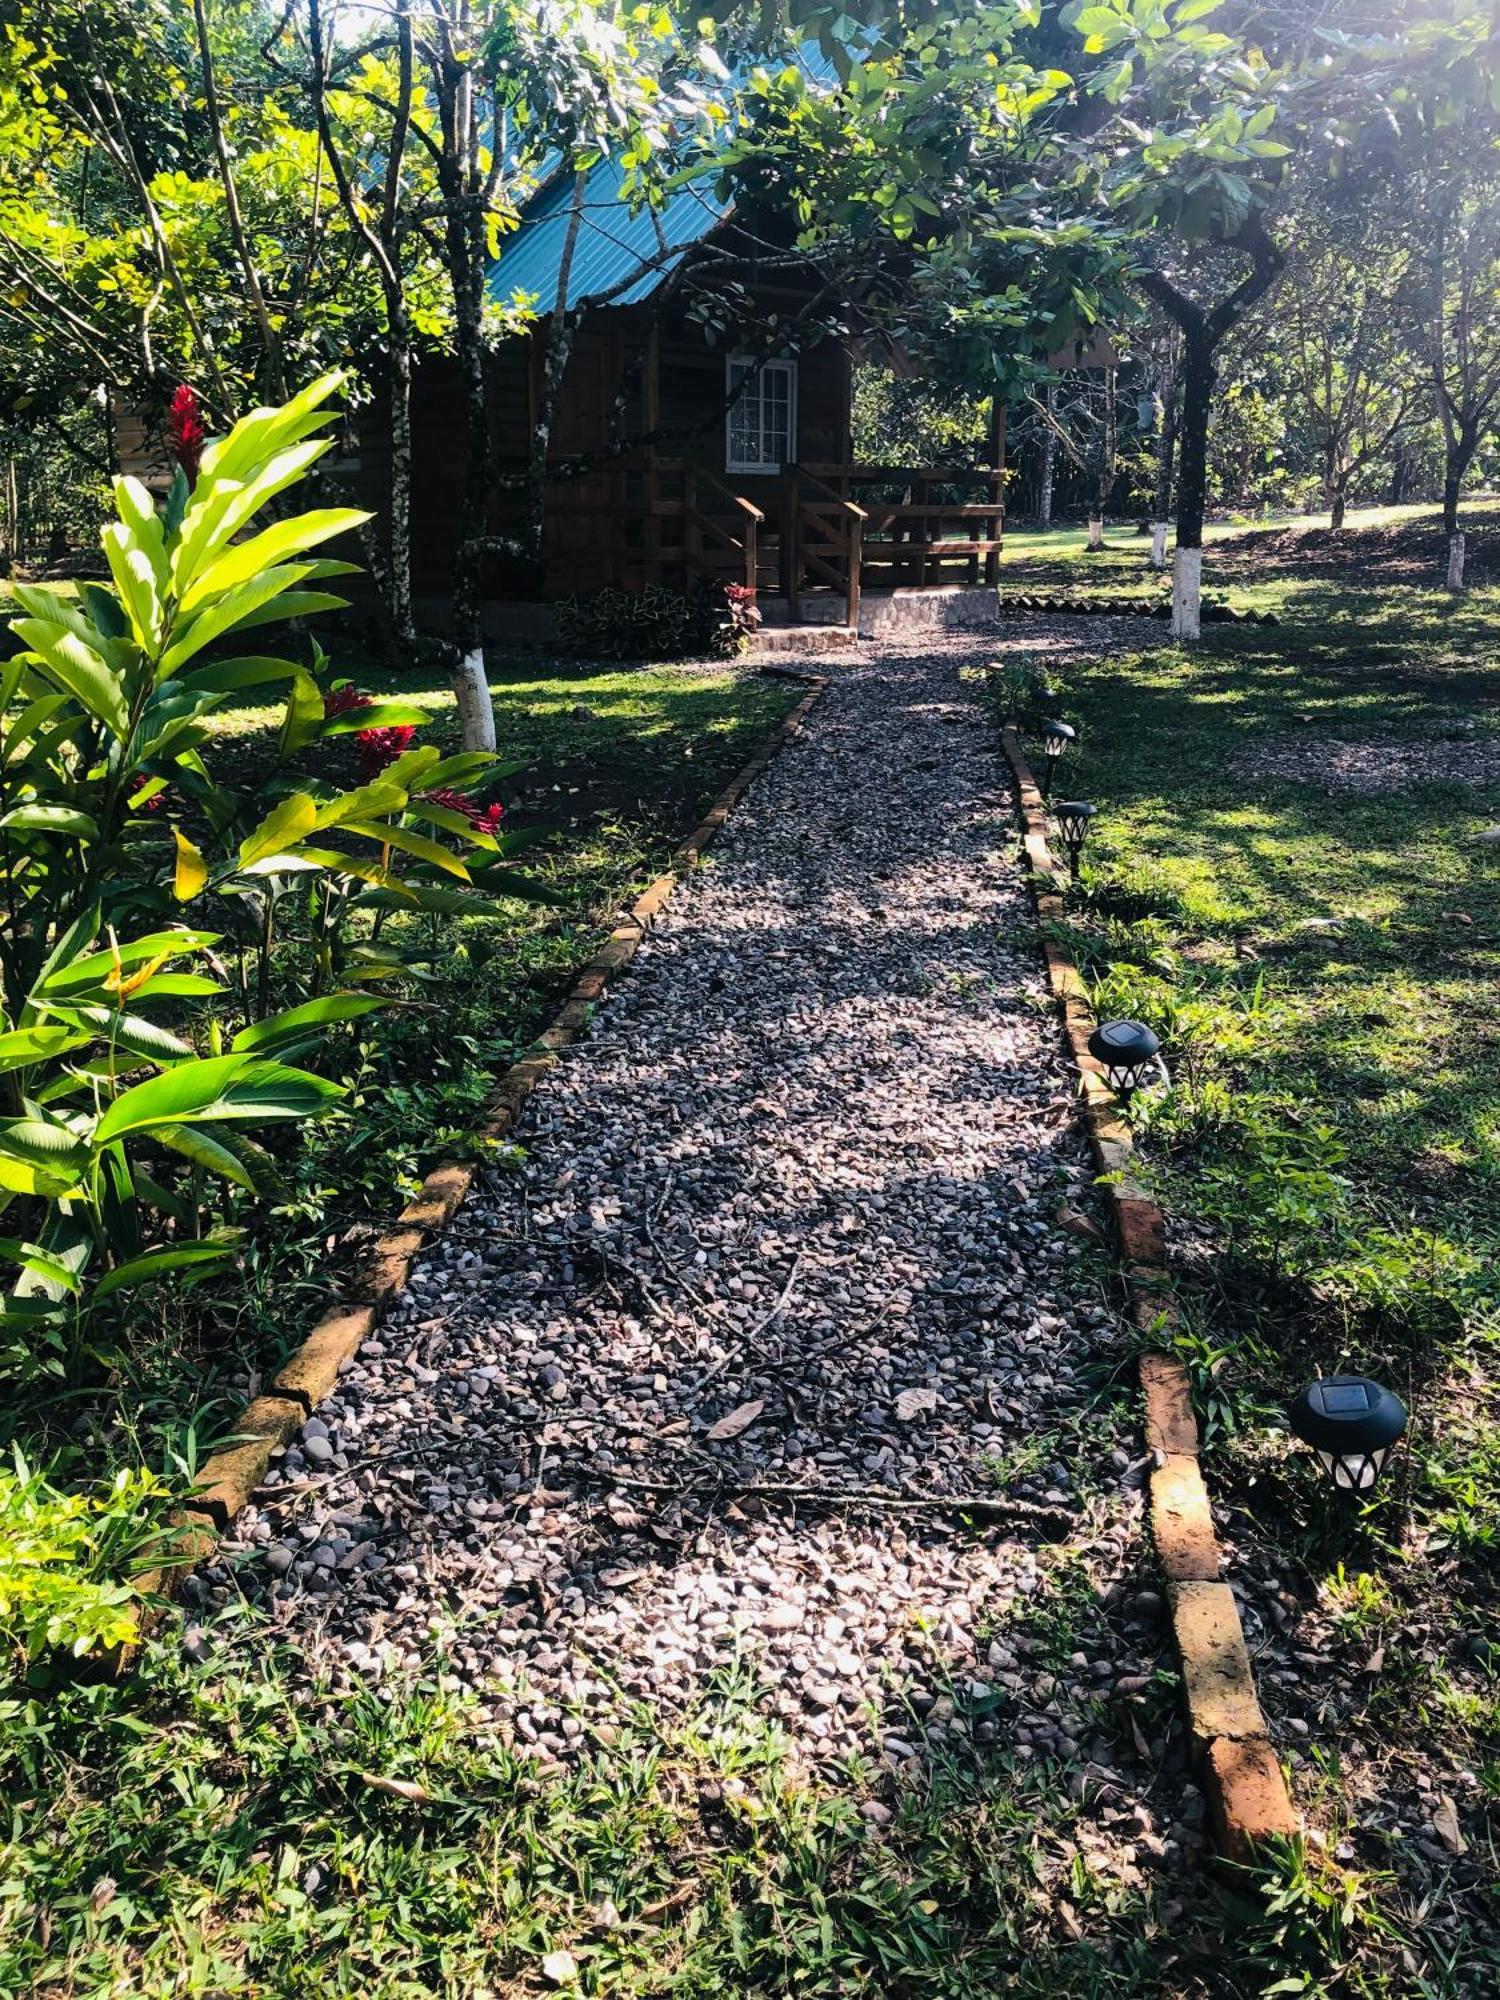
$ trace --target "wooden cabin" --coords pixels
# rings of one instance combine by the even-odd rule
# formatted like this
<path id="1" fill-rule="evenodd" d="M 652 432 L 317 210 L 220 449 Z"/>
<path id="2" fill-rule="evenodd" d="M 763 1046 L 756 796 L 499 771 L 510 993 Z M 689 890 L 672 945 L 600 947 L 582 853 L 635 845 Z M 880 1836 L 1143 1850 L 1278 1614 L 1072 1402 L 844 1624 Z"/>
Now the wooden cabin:
<path id="1" fill-rule="evenodd" d="M 589 174 L 577 216 L 574 177 L 562 173 L 538 192 L 492 268 L 489 292 L 498 314 L 518 305 L 535 316 L 525 329 L 490 350 L 490 455 L 496 482 L 487 527 L 496 543 L 526 544 L 530 504 L 523 482 L 541 402 L 547 303 L 555 310 L 565 247 L 571 242 L 565 307 L 577 324 L 550 434 L 541 560 L 494 554 L 485 585 L 493 625 L 545 630 L 535 608 L 607 587 L 686 586 L 703 577 L 752 587 L 769 622 L 858 625 L 864 593 L 995 585 L 1003 522 L 1004 408 L 987 465 L 906 467 L 851 462 L 851 369 L 860 345 L 858 300 L 827 300 L 816 273 L 774 238 L 774 224 L 751 224 L 711 191 L 686 187 L 658 211 L 631 212 L 614 163 L 602 161 Z M 454 362 L 431 356 L 413 370 L 412 583 L 426 623 L 439 623 L 452 582 L 466 447 L 464 400 Z M 389 505 L 389 427 L 377 403 L 358 412 L 331 466 L 377 515 Z M 164 486 L 168 468 L 158 428 L 124 407 L 115 411 L 117 448 L 124 468 Z"/>
<path id="2" fill-rule="evenodd" d="M 871 467 L 852 464 L 850 425 L 854 338 L 823 331 L 767 345 L 765 327 L 806 319 L 817 277 L 700 189 L 681 191 L 661 213 L 631 214 L 609 161 L 589 175 L 570 266 L 566 309 L 580 316 L 551 431 L 541 562 L 493 557 L 486 584 L 495 608 L 550 602 L 607 587 L 684 586 L 703 576 L 752 586 L 769 616 L 857 624 L 861 589 L 994 583 L 1002 528 L 1003 442 L 986 467 Z M 463 404 L 453 364 L 437 358 L 421 363 L 413 380 L 413 551 L 415 595 L 439 601 L 451 585 L 458 471 L 464 462 Z M 524 541 L 528 502 L 522 481 L 540 406 L 546 319 L 493 349 L 490 448 L 497 484 L 488 526 L 496 540 Z M 491 273 L 492 299 L 555 300 L 574 187 L 567 176 L 539 193 Z M 364 504 L 382 506 L 385 461 L 379 421 L 361 426 Z M 838 302 L 843 321 L 857 318 L 854 302 Z"/>

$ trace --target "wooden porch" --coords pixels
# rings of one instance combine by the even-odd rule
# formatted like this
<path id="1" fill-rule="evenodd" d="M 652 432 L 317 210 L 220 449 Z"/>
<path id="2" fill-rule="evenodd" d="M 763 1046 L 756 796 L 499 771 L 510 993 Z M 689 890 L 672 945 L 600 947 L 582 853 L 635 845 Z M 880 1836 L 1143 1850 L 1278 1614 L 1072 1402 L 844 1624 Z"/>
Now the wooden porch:
<path id="1" fill-rule="evenodd" d="M 948 466 L 910 468 L 815 461 L 794 463 L 774 477 L 754 480 L 755 499 L 729 480 L 692 459 L 660 457 L 626 472 L 607 530 L 619 539 L 619 569 L 627 588 L 662 582 L 679 588 L 702 576 L 784 598 L 791 623 L 801 622 L 812 599 L 831 599 L 841 601 L 844 625 L 858 627 L 862 592 L 868 588 L 917 589 L 954 584 L 995 586 L 1003 532 L 1002 471 Z"/>

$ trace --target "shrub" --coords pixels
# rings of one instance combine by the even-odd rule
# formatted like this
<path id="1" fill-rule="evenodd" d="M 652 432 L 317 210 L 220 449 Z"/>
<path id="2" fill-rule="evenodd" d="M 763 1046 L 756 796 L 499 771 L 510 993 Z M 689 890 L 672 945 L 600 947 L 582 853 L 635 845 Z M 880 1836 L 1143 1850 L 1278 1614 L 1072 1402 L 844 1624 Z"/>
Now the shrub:
<path id="1" fill-rule="evenodd" d="M 76 1656 L 130 1642 L 137 1634 L 130 1609 L 137 1592 L 119 1575 L 145 1548 L 161 1548 L 159 1516 L 169 1488 L 147 1472 L 124 1470 L 88 1494 L 61 1492 L 17 1453 L 13 1470 L 0 1465 L 0 1653 L 19 1663 L 49 1650 L 66 1650 Z"/>
<path id="2" fill-rule="evenodd" d="M 563 601 L 556 610 L 559 641 L 568 650 L 590 658 L 626 661 L 667 660 L 708 656 L 730 658 L 746 650 L 760 622 L 752 591 L 745 585 L 697 583 L 687 594 L 654 584 L 637 593 L 613 588 Z"/>
<path id="3" fill-rule="evenodd" d="M 259 409 L 209 443 L 182 404 L 177 473 L 162 510 L 135 479 L 114 481 L 117 518 L 102 534 L 114 587 L 83 583 L 75 598 L 20 585 L 12 631 L 24 650 L 0 668 L 0 1197 L 0 1264 L 20 1273 L 0 1299 L 0 1371 L 70 1373 L 85 1308 L 173 1272 L 198 1277 L 236 1249 L 203 1200 L 215 1180 L 262 1193 L 276 1178 L 259 1135 L 267 1124 L 316 1118 L 343 1094 L 339 1086 L 294 1065 L 327 1031 L 385 1004 L 363 986 L 405 966 L 379 939 L 346 953 L 343 926 L 350 909 L 413 908 L 439 915 L 484 909 L 492 892 L 524 893 L 525 881 L 499 865 L 511 841 L 459 801 L 501 771 L 493 758 L 407 745 L 424 712 L 398 703 L 327 700 L 317 678 L 327 661 L 315 645 L 310 668 L 259 653 L 222 657 L 227 641 L 347 602 L 320 587 L 352 566 L 307 553 L 366 518 L 337 507 L 256 522 L 324 454 L 338 375 L 326 376 L 279 409 Z M 245 687 L 289 684 L 276 771 L 245 792 L 216 776 L 209 762 L 213 711 Z M 286 767 L 318 738 L 348 733 L 378 747 L 355 790 L 290 775 Z M 307 912 L 311 984 L 276 1012 L 270 960 L 286 908 Z M 210 1010 L 195 1029 L 160 1018 L 187 1002 Z M 188 928 L 173 916 L 187 904 L 212 911 L 209 926 Z M 225 998 L 228 960 L 239 966 L 239 993 Z M 227 931 L 236 949 L 214 955 Z"/>

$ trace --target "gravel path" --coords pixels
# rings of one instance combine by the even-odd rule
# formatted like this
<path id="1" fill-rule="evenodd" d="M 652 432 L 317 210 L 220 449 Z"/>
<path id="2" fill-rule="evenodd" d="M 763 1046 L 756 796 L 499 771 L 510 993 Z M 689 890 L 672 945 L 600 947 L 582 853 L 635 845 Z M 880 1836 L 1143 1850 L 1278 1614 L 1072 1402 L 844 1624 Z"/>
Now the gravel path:
<path id="1" fill-rule="evenodd" d="M 337 1673 L 371 1678 L 427 1663 L 436 1644 L 494 1724 L 554 1760 L 637 1697 L 671 1712 L 692 1705 L 722 1662 L 748 1651 L 798 1751 L 820 1764 L 856 1749 L 896 1767 L 936 1731 L 1077 1759 L 1119 1798 L 1144 1789 L 1110 1769 L 1119 1752 L 1179 1772 L 1182 1756 L 1160 1708 L 1139 1708 L 1158 1642 L 1159 1599 L 1135 1580 L 1141 1479 L 1129 1417 L 1093 1414 L 1081 1374 L 1116 1338 L 1087 1221 L 1089 1176 L 1034 946 L 995 734 L 960 666 L 994 657 L 995 641 L 954 635 L 917 654 L 873 650 L 829 664 L 836 680 L 803 732 L 760 781 L 575 1047 L 533 1097 L 518 1134 L 525 1160 L 492 1171 L 414 1276 L 408 1297 L 279 1464 L 217 1564 L 188 1593 L 209 1608 L 232 1587 L 266 1598 L 279 1625 Z M 1065 1544 L 1087 1600 L 1074 1640 L 1036 1636 Z M 966 1523 L 952 1495 L 1022 1505 Z M 1199 1802 L 1177 1785 L 1188 1815 L 1171 1840 L 1192 1845 Z M 1131 1838 L 1154 1840 L 1139 1807 Z"/>

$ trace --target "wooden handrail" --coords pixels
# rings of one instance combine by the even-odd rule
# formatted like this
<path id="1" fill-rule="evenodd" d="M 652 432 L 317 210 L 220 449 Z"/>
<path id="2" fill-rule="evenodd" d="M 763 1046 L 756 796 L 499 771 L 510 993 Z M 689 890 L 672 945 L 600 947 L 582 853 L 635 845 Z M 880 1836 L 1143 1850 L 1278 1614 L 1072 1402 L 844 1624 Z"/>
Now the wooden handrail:
<path id="1" fill-rule="evenodd" d="M 822 477 L 805 463 L 799 462 L 788 468 L 802 479 L 808 479 L 849 515 L 863 521 L 866 517 L 865 511 L 826 483 Z"/>
<path id="2" fill-rule="evenodd" d="M 736 492 L 705 467 L 693 466 L 693 470 L 697 478 L 705 482 L 718 493 L 730 501 L 757 524 L 764 523 L 765 513 L 746 497 Z"/>
<path id="3" fill-rule="evenodd" d="M 832 462 L 809 462 L 801 464 L 800 470 L 819 480 L 841 478 L 866 483 L 927 480 L 938 483 L 993 482 L 1004 478 L 1003 470 L 970 467 L 936 466 L 915 467 L 873 466 Z"/>

